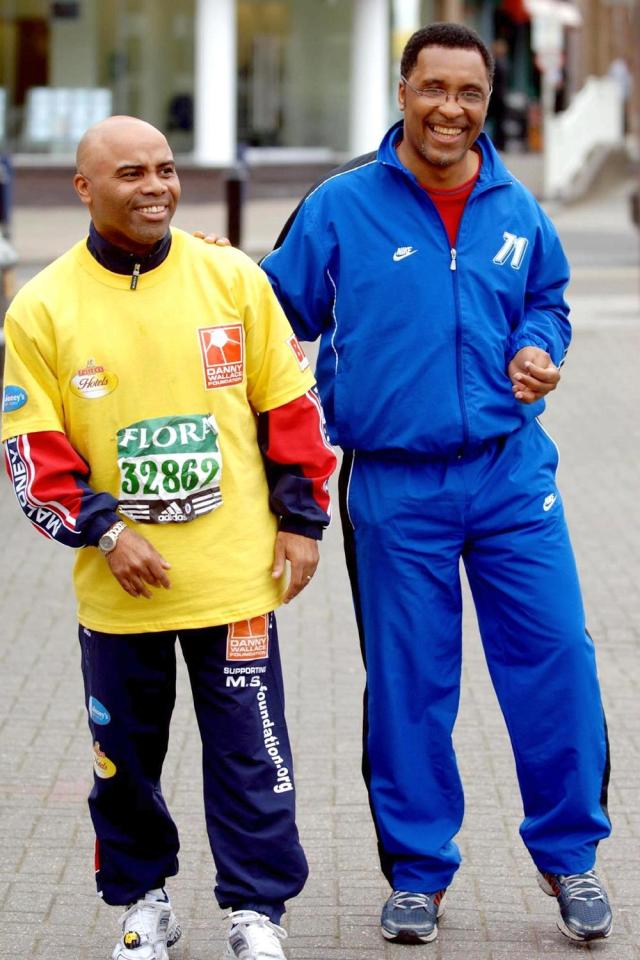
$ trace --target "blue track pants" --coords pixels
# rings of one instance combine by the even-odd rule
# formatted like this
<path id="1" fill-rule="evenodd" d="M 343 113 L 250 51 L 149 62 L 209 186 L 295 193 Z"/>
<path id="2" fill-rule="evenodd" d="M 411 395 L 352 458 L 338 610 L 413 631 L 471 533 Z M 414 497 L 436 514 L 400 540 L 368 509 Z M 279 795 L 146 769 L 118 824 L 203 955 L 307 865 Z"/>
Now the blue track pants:
<path id="1" fill-rule="evenodd" d="M 208 835 L 217 869 L 215 895 L 221 907 L 255 909 L 278 922 L 286 900 L 296 895 L 304 885 L 308 869 L 295 824 L 295 798 L 291 754 L 284 714 L 284 695 L 275 619 L 271 613 L 264 619 L 269 643 L 258 640 L 259 659 L 252 659 L 251 648 L 241 634 L 235 638 L 227 626 L 181 631 L 178 637 L 187 666 L 202 743 L 204 799 Z M 109 904 L 129 904 L 178 872 L 178 834 L 162 794 L 160 779 L 168 742 L 176 683 L 175 632 L 112 636 L 79 627 L 86 701 L 94 750 L 94 785 L 88 801 L 96 835 L 96 878 L 99 892 Z"/>
<path id="2" fill-rule="evenodd" d="M 538 869 L 563 874 L 586 871 L 594 865 L 596 843 L 611 832 L 605 804 L 609 769 L 607 737 L 591 637 L 586 631 L 578 578 L 556 481 L 557 449 L 536 420 L 514 434 L 463 458 L 431 462 L 346 453 L 341 476 L 341 501 L 346 550 L 366 668 L 363 766 L 385 874 L 395 889 L 429 892 L 448 886 L 461 860 L 454 838 L 463 822 L 463 793 L 451 739 L 458 708 L 461 666 L 461 596 L 459 563 L 464 562 L 476 609 L 487 662 L 512 743 L 524 810 L 520 833 Z"/>

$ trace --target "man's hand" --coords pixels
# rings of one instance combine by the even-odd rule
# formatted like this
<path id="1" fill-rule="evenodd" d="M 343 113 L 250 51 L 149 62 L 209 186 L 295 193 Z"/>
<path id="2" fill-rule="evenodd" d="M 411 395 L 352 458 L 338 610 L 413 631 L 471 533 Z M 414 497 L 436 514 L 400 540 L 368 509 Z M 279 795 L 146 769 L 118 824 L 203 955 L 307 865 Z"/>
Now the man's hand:
<path id="1" fill-rule="evenodd" d="M 560 371 L 554 364 L 547 352 L 537 347 L 529 346 L 519 350 L 508 365 L 508 374 L 512 383 L 513 394 L 518 401 L 529 404 L 542 398 L 555 389 L 560 379 Z"/>
<path id="2" fill-rule="evenodd" d="M 151 600 L 152 595 L 147 585 L 169 589 L 171 584 L 166 573 L 171 566 L 145 538 L 129 528 L 120 535 L 114 549 L 106 555 L 106 560 L 114 576 L 125 591 L 134 597 L 143 596 Z"/>
<path id="3" fill-rule="evenodd" d="M 205 233 L 201 231 L 194 231 L 192 235 L 196 238 L 204 240 L 206 243 L 224 246 L 232 245 L 227 237 L 219 236 L 216 234 L 209 234 L 205 235 Z"/>
<path id="4" fill-rule="evenodd" d="M 277 534 L 272 575 L 275 580 L 283 574 L 286 559 L 290 564 L 290 581 L 283 602 L 288 603 L 308 585 L 317 567 L 319 560 L 319 553 L 317 540 L 293 533 L 281 531 Z"/>

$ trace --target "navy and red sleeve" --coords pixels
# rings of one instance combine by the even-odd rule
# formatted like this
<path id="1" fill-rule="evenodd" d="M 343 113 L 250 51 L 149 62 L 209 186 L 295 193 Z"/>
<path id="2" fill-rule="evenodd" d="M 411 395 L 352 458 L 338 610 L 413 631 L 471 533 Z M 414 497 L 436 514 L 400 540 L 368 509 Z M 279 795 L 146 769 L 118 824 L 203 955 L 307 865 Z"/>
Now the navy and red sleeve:
<path id="1" fill-rule="evenodd" d="M 118 502 L 111 494 L 97 492 L 90 487 L 88 481 L 90 471 L 87 463 L 75 450 L 62 432 L 44 431 L 20 435 L 5 441 L 5 459 L 6 469 L 21 508 L 36 529 L 45 536 L 69 546 L 78 548 L 88 545 L 95 545 L 106 530 L 120 519 L 116 512 Z"/>
<path id="2" fill-rule="evenodd" d="M 323 530 L 330 522 L 330 503 L 328 489 L 328 481 L 336 466 L 336 459 L 326 435 L 323 414 L 316 388 L 288 403 L 260 414 L 258 418 L 258 439 L 265 466 L 270 495 L 270 508 L 280 519 L 280 530 L 296 533 L 315 539 L 321 539 Z"/>

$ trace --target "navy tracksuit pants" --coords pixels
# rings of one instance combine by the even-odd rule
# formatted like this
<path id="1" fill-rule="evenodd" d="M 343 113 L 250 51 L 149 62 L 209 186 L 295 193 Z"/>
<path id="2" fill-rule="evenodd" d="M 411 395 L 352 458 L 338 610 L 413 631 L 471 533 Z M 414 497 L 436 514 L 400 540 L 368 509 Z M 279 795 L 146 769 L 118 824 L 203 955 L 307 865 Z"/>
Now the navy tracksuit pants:
<path id="1" fill-rule="evenodd" d="M 611 832 L 605 804 L 609 769 L 607 737 L 591 637 L 586 631 L 579 582 L 556 481 L 557 449 L 537 421 L 469 456 L 429 462 L 356 453 L 345 455 L 341 476 L 341 502 L 346 551 L 366 667 L 363 768 L 377 832 L 383 870 L 393 888 L 429 893 L 449 885 L 461 859 L 454 840 L 463 820 L 463 793 L 451 739 L 458 708 L 461 670 L 461 596 L 459 563 L 464 562 L 476 609 L 487 662 L 512 743 L 524 809 L 520 833 L 538 869 L 560 874 L 583 872 L 593 867 L 597 842 Z"/>
<path id="2" fill-rule="evenodd" d="M 243 639 L 231 641 L 228 626 L 173 632 L 115 636 L 79 628 L 86 702 L 94 750 L 94 785 L 88 801 L 96 835 L 96 878 L 99 892 L 108 904 L 130 904 L 178 872 L 178 834 L 162 794 L 160 781 L 174 703 L 176 674 L 175 641 L 179 639 L 188 670 L 202 743 L 204 800 L 207 830 L 217 870 L 215 895 L 221 907 L 254 909 L 278 923 L 286 900 L 300 892 L 309 873 L 295 824 L 295 796 L 291 754 L 284 714 L 284 695 L 275 619 L 272 613 L 266 619 L 268 650 L 263 645 L 256 660 Z"/>

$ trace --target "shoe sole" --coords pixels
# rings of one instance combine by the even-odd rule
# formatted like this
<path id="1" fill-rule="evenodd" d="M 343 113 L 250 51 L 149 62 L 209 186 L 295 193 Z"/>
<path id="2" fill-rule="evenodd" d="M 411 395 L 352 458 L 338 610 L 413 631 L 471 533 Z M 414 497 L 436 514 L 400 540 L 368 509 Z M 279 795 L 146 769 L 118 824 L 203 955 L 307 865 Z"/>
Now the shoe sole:
<path id="1" fill-rule="evenodd" d="M 557 919 L 557 927 L 564 936 L 575 942 L 590 942 L 596 940 L 608 938 L 612 932 L 613 924 L 610 925 L 606 932 L 595 932 L 584 935 L 580 935 L 570 929 L 565 923 L 561 915 Z"/>
<path id="2" fill-rule="evenodd" d="M 417 934 L 415 931 L 404 931 L 397 933 L 393 933 L 382 927 L 381 930 L 383 936 L 387 941 L 392 942 L 409 945 L 417 945 L 432 942 L 438 937 L 438 927 L 436 925 L 431 933 L 425 936 Z"/>
<path id="3" fill-rule="evenodd" d="M 588 942 L 594 940 L 609 938 L 613 928 L 613 924 L 610 925 L 606 932 L 595 932 L 590 934 L 582 935 L 578 934 L 570 929 L 565 923 L 561 915 L 557 919 L 557 927 L 564 936 L 575 942 Z M 556 894 L 554 893 L 553 889 L 541 873 L 537 873 L 537 883 L 545 894 L 557 900 Z"/>
<path id="4" fill-rule="evenodd" d="M 387 941 L 412 945 L 417 945 L 432 942 L 438 937 L 438 924 L 436 923 L 432 932 L 426 935 L 421 935 L 414 930 L 408 930 L 397 932 L 391 932 L 381 925 L 381 931 L 383 936 Z M 443 916 L 445 909 L 445 895 L 438 906 L 437 921 Z"/>

